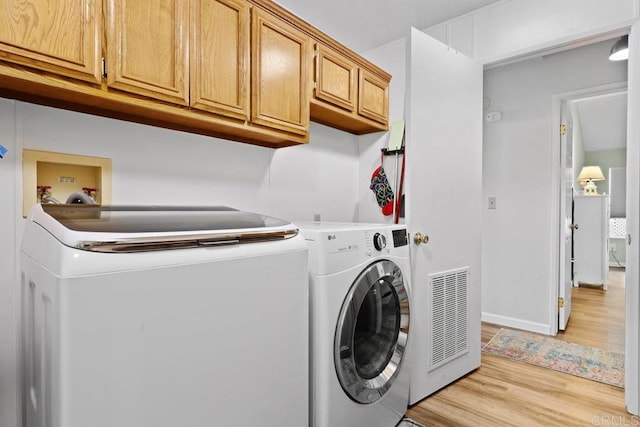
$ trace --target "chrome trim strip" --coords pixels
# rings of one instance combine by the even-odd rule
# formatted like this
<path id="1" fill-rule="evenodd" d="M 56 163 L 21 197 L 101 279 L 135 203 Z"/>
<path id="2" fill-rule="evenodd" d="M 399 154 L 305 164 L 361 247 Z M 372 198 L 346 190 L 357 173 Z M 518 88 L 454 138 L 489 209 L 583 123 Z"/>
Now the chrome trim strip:
<path id="1" fill-rule="evenodd" d="M 288 230 L 266 231 L 256 231 L 244 233 L 220 233 L 163 237 L 134 238 L 110 241 L 80 241 L 76 243 L 75 248 L 88 251 L 107 253 L 128 253 L 206 247 L 251 243 L 255 243 L 288 239 L 294 237 L 300 232 L 297 228 Z"/>
<path id="2" fill-rule="evenodd" d="M 353 400 L 359 403 L 366 404 L 372 403 L 382 398 L 389 389 L 397 376 L 401 364 L 404 358 L 408 339 L 410 316 L 410 310 L 406 284 L 399 266 L 392 261 L 384 259 L 373 263 L 360 273 L 352 285 L 345 299 L 340 312 L 334 339 L 334 364 L 340 385 L 348 396 Z M 390 348 L 377 348 L 382 354 L 390 349 L 385 366 L 380 369 L 375 377 L 363 377 L 360 373 L 358 363 L 355 357 L 355 328 L 359 321 L 377 324 L 380 319 L 360 318 L 360 312 L 364 299 L 371 290 L 378 291 L 381 285 L 394 292 L 396 315 L 399 321 L 396 331 L 397 335 Z M 376 317 L 382 314 L 378 312 L 372 314 Z"/>

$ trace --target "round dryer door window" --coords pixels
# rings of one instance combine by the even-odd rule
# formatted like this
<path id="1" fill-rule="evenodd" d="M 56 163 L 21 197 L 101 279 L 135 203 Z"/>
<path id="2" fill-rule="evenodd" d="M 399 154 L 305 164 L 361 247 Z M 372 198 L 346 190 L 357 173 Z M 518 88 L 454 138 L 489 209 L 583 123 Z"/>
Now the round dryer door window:
<path id="1" fill-rule="evenodd" d="M 391 386 L 396 376 L 406 348 L 409 324 L 409 302 L 401 270 L 397 264 L 383 259 L 372 264 L 359 275 L 350 289 L 341 309 L 335 334 L 334 359 L 337 373 L 341 386 L 350 398 L 359 403 L 372 403 L 380 399 Z"/>

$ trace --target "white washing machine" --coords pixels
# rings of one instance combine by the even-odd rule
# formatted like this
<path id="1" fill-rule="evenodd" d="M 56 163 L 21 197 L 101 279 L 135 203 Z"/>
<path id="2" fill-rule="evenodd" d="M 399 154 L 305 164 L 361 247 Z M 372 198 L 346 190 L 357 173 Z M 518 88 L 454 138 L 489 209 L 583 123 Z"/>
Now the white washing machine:
<path id="1" fill-rule="evenodd" d="M 399 422 L 407 409 L 409 392 L 409 373 L 406 358 L 410 319 L 409 298 L 409 250 L 406 227 L 401 225 L 389 225 L 315 222 L 316 223 L 297 223 L 309 246 L 310 297 L 311 427 L 393 427 Z"/>
<path id="2" fill-rule="evenodd" d="M 221 207 L 215 208 L 107 207 L 84 205 L 37 205 L 26 222 L 22 252 L 22 425 L 56 427 L 293 426 L 308 426 L 308 249 L 296 226 L 277 219 Z"/>

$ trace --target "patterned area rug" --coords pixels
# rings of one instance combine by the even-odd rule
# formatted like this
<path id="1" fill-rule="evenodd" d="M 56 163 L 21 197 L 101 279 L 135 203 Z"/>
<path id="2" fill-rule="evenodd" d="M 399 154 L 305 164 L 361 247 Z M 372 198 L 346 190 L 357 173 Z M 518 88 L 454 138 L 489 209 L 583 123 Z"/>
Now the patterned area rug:
<path id="1" fill-rule="evenodd" d="M 410 418 L 406 417 L 404 417 L 396 427 L 426 427 Z"/>
<path id="2" fill-rule="evenodd" d="M 619 353 L 605 351 L 559 340 L 553 338 L 526 332 L 507 329 L 502 328 L 482 349 L 484 353 L 496 355 L 562 372 L 622 388 L 624 388 L 624 355 Z"/>

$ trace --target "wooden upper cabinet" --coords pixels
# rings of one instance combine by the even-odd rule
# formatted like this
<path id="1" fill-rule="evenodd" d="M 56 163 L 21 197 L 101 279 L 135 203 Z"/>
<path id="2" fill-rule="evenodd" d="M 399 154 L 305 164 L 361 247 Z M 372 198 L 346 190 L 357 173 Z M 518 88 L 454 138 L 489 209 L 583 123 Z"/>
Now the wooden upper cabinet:
<path id="1" fill-rule="evenodd" d="M 354 62 L 322 45 L 317 45 L 316 50 L 316 78 L 315 97 L 351 112 L 355 112 L 358 98 L 357 93 L 358 66 Z"/>
<path id="2" fill-rule="evenodd" d="M 382 80 L 364 69 L 360 69 L 359 78 L 359 92 L 358 113 L 363 116 L 386 125 L 388 123 L 389 111 L 388 113 L 389 97 L 388 93 L 389 87 L 389 82 Z"/>
<path id="3" fill-rule="evenodd" d="M 309 37 L 288 24 L 255 7 L 252 12 L 252 108 L 251 121 L 256 124 L 278 129 L 288 132 L 304 135 L 308 133 L 309 121 L 309 107 L 311 88 L 310 84 L 311 80 L 310 76 L 312 60 L 312 43 Z"/>
<path id="4" fill-rule="evenodd" d="M 97 83 L 101 79 L 102 0 L 85 0 L 81 1 L 61 0 L 7 0 L 0 2 L 0 59 L 21 64 L 62 75 Z"/>
<path id="5" fill-rule="evenodd" d="M 184 105 L 189 105 L 188 59 L 189 55 L 189 0 L 159 0 L 151 1 L 129 0 L 109 0 L 107 15 L 107 86 L 122 90 Z"/>
<path id="6" fill-rule="evenodd" d="M 391 76 L 345 49 L 330 47 L 319 42 L 316 46 L 315 65 L 315 82 L 313 94 L 310 104 L 310 114 L 311 120 L 357 134 L 362 134 L 388 130 L 388 89 Z"/>
<path id="7" fill-rule="evenodd" d="M 16 99 L 72 109 L 79 111 L 271 147 L 279 147 L 309 142 L 309 120 L 358 134 L 388 130 L 388 87 L 390 75 L 270 0 L 6 0 L 0 3 L 0 93 Z M 314 61 L 313 45 L 318 45 L 318 53 Z"/>
<path id="8" fill-rule="evenodd" d="M 245 120 L 249 120 L 250 66 L 250 8 L 245 0 L 192 0 L 190 52 L 191 92 L 191 106 L 200 109 L 231 117 Z"/>

